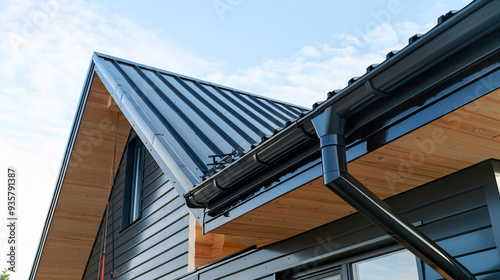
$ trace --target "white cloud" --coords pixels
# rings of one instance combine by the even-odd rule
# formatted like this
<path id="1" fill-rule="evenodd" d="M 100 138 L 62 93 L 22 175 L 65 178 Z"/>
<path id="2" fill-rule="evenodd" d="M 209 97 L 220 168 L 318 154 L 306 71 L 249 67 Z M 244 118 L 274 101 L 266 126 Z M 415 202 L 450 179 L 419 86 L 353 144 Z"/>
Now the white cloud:
<path id="1" fill-rule="evenodd" d="M 282 60 L 269 60 L 257 66 L 248 69 L 244 69 L 228 75 L 220 71 L 214 72 L 204 78 L 208 80 L 227 85 L 277 99 L 304 106 L 309 107 L 316 101 L 322 101 L 326 99 L 326 94 L 331 90 L 344 88 L 350 78 L 363 75 L 369 65 L 385 61 L 385 56 L 389 51 L 404 48 L 408 43 L 408 38 L 417 33 L 426 33 L 433 25 L 421 25 L 411 22 L 399 22 L 392 25 L 385 23 L 375 25 L 371 31 L 361 37 L 351 34 L 338 34 L 334 37 L 341 39 L 340 47 L 332 47 L 327 45 L 305 46 L 290 58 Z"/>
<path id="2" fill-rule="evenodd" d="M 363 75 L 366 71 L 366 67 L 374 63 L 380 63 L 385 59 L 385 55 L 389 50 L 394 49 L 391 45 L 403 45 L 400 40 L 396 29 L 391 26 L 382 25 L 374 30 L 374 34 L 370 40 L 372 45 L 382 49 L 382 51 L 368 51 L 356 47 L 356 45 L 336 48 L 325 45 L 304 47 L 290 58 L 283 60 L 270 60 L 258 66 L 248 69 L 241 70 L 233 74 L 226 75 L 220 71 L 204 77 L 208 80 L 267 96 L 277 99 L 309 107 L 315 102 L 325 100 L 328 92 L 335 89 L 344 88 L 350 78 Z M 344 36 L 345 42 L 350 43 L 354 37 Z"/>
<path id="3" fill-rule="evenodd" d="M 378 53 L 386 53 L 395 48 L 400 48 L 405 46 L 401 44 L 401 37 L 391 24 L 383 23 L 374 28 L 370 33 L 366 34 L 365 41 L 371 51 Z"/>

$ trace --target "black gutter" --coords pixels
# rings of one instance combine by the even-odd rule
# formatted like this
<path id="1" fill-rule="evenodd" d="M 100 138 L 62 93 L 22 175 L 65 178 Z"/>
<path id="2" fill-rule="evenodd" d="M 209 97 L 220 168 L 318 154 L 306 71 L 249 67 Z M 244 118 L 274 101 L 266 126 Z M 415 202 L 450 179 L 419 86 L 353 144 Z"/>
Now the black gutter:
<path id="1" fill-rule="evenodd" d="M 314 126 L 320 139 L 320 147 L 322 155 L 324 185 L 348 203 L 365 217 L 384 231 L 445 278 L 451 280 L 467 280 L 476 279 L 472 273 L 443 249 L 420 231 L 386 203 L 379 198 L 354 177 L 348 173 L 345 150 L 345 139 L 344 134 L 345 120 L 330 107 L 321 114 L 313 119 Z"/>
<path id="2" fill-rule="evenodd" d="M 500 26 L 500 0 L 492 0 L 488 1 L 476 1 L 470 4 L 461 11 L 445 21 L 441 20 L 439 25 L 417 40 L 413 39 L 410 45 L 395 54 L 390 55 L 386 61 L 375 67 L 369 67 L 368 72 L 360 78 L 351 80 L 348 87 L 342 90 L 332 92 L 326 101 L 318 105 L 310 112 L 263 142 L 259 145 L 220 172 L 208 178 L 196 186 L 185 195 L 188 206 L 194 208 L 205 208 L 206 203 L 251 176 L 261 171 L 264 167 L 254 161 L 255 157 L 271 165 L 292 152 L 296 147 L 310 141 L 308 134 L 312 134 L 314 130 L 311 120 L 331 106 L 340 115 L 346 119 L 368 114 L 360 110 L 391 94 L 391 100 L 395 90 L 444 60 L 450 57 Z M 371 115 L 357 122 L 355 127 L 349 127 L 350 131 L 359 128 L 375 118 L 403 104 L 408 100 L 419 95 L 421 90 L 410 94 L 404 93 L 405 98 L 378 111 L 376 115 Z"/>

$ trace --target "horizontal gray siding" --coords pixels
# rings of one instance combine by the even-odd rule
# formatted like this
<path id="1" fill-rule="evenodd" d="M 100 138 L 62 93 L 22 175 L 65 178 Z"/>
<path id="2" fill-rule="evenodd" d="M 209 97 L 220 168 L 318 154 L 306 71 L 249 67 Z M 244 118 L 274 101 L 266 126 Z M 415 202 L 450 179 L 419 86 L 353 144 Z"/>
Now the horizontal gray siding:
<path id="1" fill-rule="evenodd" d="M 404 215 L 410 222 L 419 224 L 418 228 L 453 255 L 481 279 L 500 279 L 500 252 L 495 241 L 495 236 L 499 230 L 498 221 L 500 213 L 495 213 L 495 219 L 490 218 L 491 208 L 500 202 L 499 196 L 485 195 L 490 190 L 496 189 L 492 162 L 488 161 L 386 200 L 389 204 Z M 377 228 L 373 226 L 358 213 L 286 240 L 244 253 L 208 266 L 200 268 L 197 272 L 191 273 L 179 278 L 184 280 L 245 279 L 261 279 L 265 277 L 272 279 L 287 279 L 294 274 L 322 268 L 335 267 L 365 258 L 369 252 L 377 252 L 385 250 L 395 250 L 403 248 Z M 441 279 L 440 275 L 425 265 L 420 263 L 420 270 L 423 280 Z"/>
<path id="2" fill-rule="evenodd" d="M 446 250 L 473 273 L 485 277 L 500 272 L 500 260 L 498 250 L 496 246 L 486 203 L 485 202 L 483 189 L 481 188 L 472 193 L 468 193 L 459 199 L 455 198 L 450 198 L 448 202 L 460 205 L 465 200 L 483 202 L 472 209 L 465 209 L 431 222 L 421 227 L 421 230 L 438 243 L 442 248 Z M 424 278 L 426 280 L 443 279 L 438 273 L 426 265 L 422 263 Z M 482 200 L 479 200 L 479 196 L 482 196 Z"/>
<path id="3" fill-rule="evenodd" d="M 141 213 L 141 217 L 124 229 L 121 229 L 123 194 L 126 164 L 126 150 L 120 163 L 109 204 L 106 248 L 105 279 L 110 279 L 114 264 L 114 279 L 172 279 L 187 272 L 188 256 L 189 212 L 183 201 L 152 157 L 147 151 L 144 157 L 144 163 Z M 91 253 L 84 275 L 82 279 L 97 279 L 103 234 L 104 217 L 102 222 Z"/>

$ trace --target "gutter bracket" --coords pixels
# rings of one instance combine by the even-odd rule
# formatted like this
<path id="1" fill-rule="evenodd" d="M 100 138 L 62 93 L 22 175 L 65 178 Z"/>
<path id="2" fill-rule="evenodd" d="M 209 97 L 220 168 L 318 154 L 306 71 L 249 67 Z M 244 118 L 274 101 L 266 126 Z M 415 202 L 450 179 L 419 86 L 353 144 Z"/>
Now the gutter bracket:
<path id="1" fill-rule="evenodd" d="M 385 97 L 389 95 L 389 94 L 378 89 L 374 87 L 371 81 L 372 80 L 367 80 L 364 85 L 369 92 L 374 94 L 375 95 L 379 97 Z"/>
<path id="2" fill-rule="evenodd" d="M 316 134 L 312 133 L 310 133 L 305 129 L 304 125 L 299 125 L 300 128 L 304 135 L 313 140 L 316 140 L 317 138 Z"/>
<path id="3" fill-rule="evenodd" d="M 217 188 L 221 190 L 227 190 L 227 188 L 222 187 L 217 183 L 217 179 L 213 179 L 213 185 Z"/>
<path id="4" fill-rule="evenodd" d="M 325 111 L 311 120 L 320 140 L 320 146 L 322 157 L 324 185 L 357 210 L 370 221 L 384 231 L 445 278 L 449 280 L 467 280 L 476 279 L 472 273 L 448 253 L 420 231 L 403 217 L 347 172 L 345 138 L 344 133 L 346 120 L 342 117 L 330 106 Z"/>
<path id="5" fill-rule="evenodd" d="M 265 162 L 259 159 L 257 154 L 256 152 L 253 156 L 253 158 L 254 162 L 255 162 L 260 165 L 267 167 L 271 166 L 273 164 L 266 162 Z"/>

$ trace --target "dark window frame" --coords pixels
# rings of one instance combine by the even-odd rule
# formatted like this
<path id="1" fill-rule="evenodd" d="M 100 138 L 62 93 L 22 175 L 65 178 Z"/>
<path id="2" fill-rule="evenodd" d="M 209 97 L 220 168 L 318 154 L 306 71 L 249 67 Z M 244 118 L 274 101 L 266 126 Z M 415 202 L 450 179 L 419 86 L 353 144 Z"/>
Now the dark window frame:
<path id="1" fill-rule="evenodd" d="M 135 137 L 129 141 L 127 145 L 127 156 L 123 196 L 122 217 L 122 230 L 141 218 L 142 196 L 143 179 L 144 153 L 145 147 L 137 137 Z"/>
<path id="2" fill-rule="evenodd" d="M 318 272 L 311 273 L 300 277 L 295 277 L 291 279 L 295 280 L 320 280 L 331 276 L 335 276 L 339 275 L 342 280 L 342 269 L 339 267 L 335 267 L 330 269 L 329 269 Z"/>
<path id="3" fill-rule="evenodd" d="M 353 265 L 356 263 L 375 258 L 396 253 L 402 251 L 406 250 L 401 244 L 392 244 L 392 245 L 380 247 L 381 248 L 374 249 L 332 262 L 331 263 L 322 265 L 318 267 L 314 267 L 313 263 L 308 264 L 313 266 L 313 268 L 294 274 L 278 274 L 276 279 L 297 280 L 320 280 L 325 277 L 337 275 L 340 275 L 340 279 L 345 280 L 356 280 Z M 422 279 L 422 273 L 418 270 L 419 260 L 416 256 L 415 258 L 415 262 L 417 269 L 418 279 Z"/>

